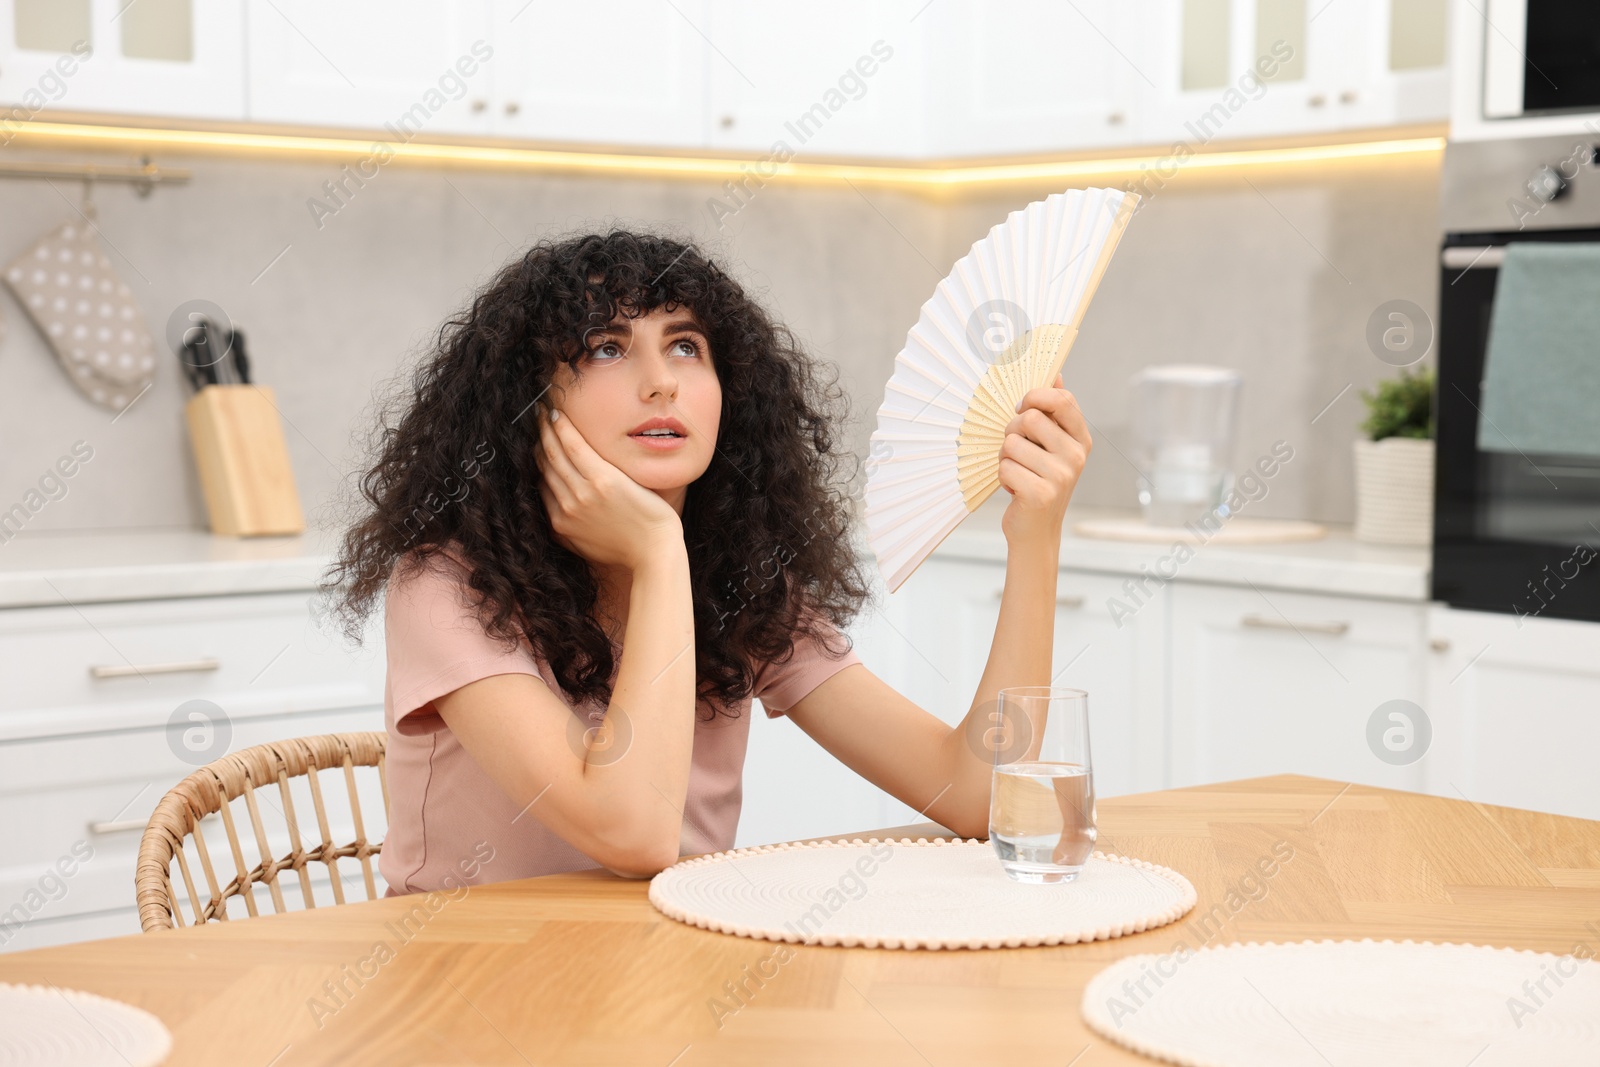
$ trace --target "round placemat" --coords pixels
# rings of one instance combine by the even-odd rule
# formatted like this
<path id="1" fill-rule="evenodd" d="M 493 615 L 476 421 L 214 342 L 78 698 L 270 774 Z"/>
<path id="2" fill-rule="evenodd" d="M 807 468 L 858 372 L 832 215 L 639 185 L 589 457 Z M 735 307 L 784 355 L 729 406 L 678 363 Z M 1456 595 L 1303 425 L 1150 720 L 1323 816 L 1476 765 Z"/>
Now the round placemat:
<path id="1" fill-rule="evenodd" d="M 12 1067 L 153 1067 L 166 1059 L 172 1046 L 169 1032 L 155 1015 L 122 1002 L 80 991 L 43 986 L 0 984 L 0 1064 Z"/>
<path id="2" fill-rule="evenodd" d="M 1600 963 L 1591 959 L 1466 944 L 1370 940 L 1232 944 L 1180 955 L 1135 955 L 1120 960 L 1096 974 L 1085 987 L 1081 1010 L 1088 1027 L 1115 1043 L 1165 1062 L 1192 1067 L 1324 1067 L 1328 1064 L 1406 1064 L 1415 1067 L 1488 1067 L 1584 1065 L 1600 1064 Z"/>
<path id="3" fill-rule="evenodd" d="M 1194 544 L 1265 544 L 1299 542 L 1321 539 L 1327 535 L 1327 528 L 1321 524 L 1300 520 L 1273 520 L 1238 517 L 1226 520 L 1209 532 L 1202 526 L 1199 533 L 1187 527 L 1152 525 L 1138 519 L 1103 519 L 1078 521 L 1071 526 L 1072 534 L 1088 538 L 1169 544 L 1175 542 Z"/>
<path id="4" fill-rule="evenodd" d="M 1184 915 L 1197 901 L 1192 883 L 1175 871 L 1139 860 L 1094 852 L 1074 881 L 1047 885 L 1018 883 L 1007 877 L 990 843 L 964 839 L 873 839 L 775 844 L 715 853 L 683 861 L 656 874 L 648 890 L 651 903 L 669 917 L 710 930 L 761 939 L 812 944 L 897 948 L 987 948 L 1052 945 L 1107 939 L 1162 926 Z"/>

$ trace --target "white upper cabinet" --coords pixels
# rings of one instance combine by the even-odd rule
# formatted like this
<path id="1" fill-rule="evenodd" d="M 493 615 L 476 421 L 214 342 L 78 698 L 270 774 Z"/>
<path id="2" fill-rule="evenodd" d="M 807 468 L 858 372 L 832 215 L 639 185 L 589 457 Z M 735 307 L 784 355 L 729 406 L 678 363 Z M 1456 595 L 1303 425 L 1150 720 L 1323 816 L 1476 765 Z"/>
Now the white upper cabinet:
<path id="1" fill-rule="evenodd" d="M 1159 0 L 1146 24 L 1147 59 L 1154 87 L 1140 108 L 1139 140 L 1154 143 L 1184 142 L 1193 149 L 1215 140 L 1251 138 L 1445 120 L 1449 113 L 1446 0 Z"/>
<path id="2" fill-rule="evenodd" d="M 707 12 L 702 0 L 592 0 L 581 4 L 560 0 L 494 0 L 495 96 L 490 108 L 493 133 L 509 137 L 625 147 L 644 146 L 703 148 L 706 144 L 706 64 L 718 61 L 706 43 Z"/>
<path id="3" fill-rule="evenodd" d="M 197 0 L 0 0 L 0 103 L 22 109 L 11 118 L 47 117 L 53 111 L 92 112 L 238 121 L 244 117 L 245 74 L 242 59 L 242 14 L 238 3 Z"/>
<path id="4" fill-rule="evenodd" d="M 248 116 L 254 122 L 345 127 L 387 131 L 387 138 L 400 140 L 444 134 L 486 134 L 491 132 L 491 107 L 499 50 L 492 41 L 491 0 L 340 0 L 246 0 L 249 77 Z"/>
<path id="5" fill-rule="evenodd" d="M 1337 111 L 1328 104 L 1341 60 L 1342 28 L 1326 9 L 1312 22 L 1306 0 L 1162 0 L 1146 32 L 1147 60 L 1155 85 L 1141 107 L 1140 141 L 1164 144 L 1182 142 L 1194 150 L 1212 141 L 1262 137 L 1276 133 L 1301 133 L 1333 128 Z M 1364 0 L 1340 0 L 1352 6 Z"/>
<path id="6" fill-rule="evenodd" d="M 338 0 L 0 0 L 0 100 L 31 116 L 50 111 L 146 115 L 372 131 L 387 140 L 463 136 L 623 149 L 713 150 L 779 157 L 931 160 L 1154 148 L 1444 120 L 1448 114 L 1449 0 L 897 0 L 759 4 L 730 0 Z"/>
<path id="7" fill-rule="evenodd" d="M 1246 70 L 1260 74 L 1260 84 L 1252 91 L 1260 98 L 1247 100 L 1230 119 L 1224 137 L 1322 131 L 1364 125 L 1358 116 L 1361 99 L 1359 42 L 1366 1 L 1290 0 L 1248 0 L 1234 5 L 1235 21 L 1240 24 L 1234 44 L 1245 46 L 1242 54 L 1236 51 L 1229 84 L 1252 85 Z"/>
<path id="8" fill-rule="evenodd" d="M 922 150 L 927 22 L 933 11 L 917 16 L 927 0 L 892 0 L 870 4 L 839 0 L 818 0 L 805 4 L 753 4 L 739 0 L 708 0 L 702 29 L 707 42 L 706 75 L 709 94 L 709 144 L 711 148 L 791 155 L 917 156 Z"/>
<path id="9" fill-rule="evenodd" d="M 954 0 L 930 4 L 917 20 L 928 23 L 929 42 L 925 102 L 928 127 L 925 152 L 934 157 L 1024 154 L 1114 146 L 1133 142 L 1137 100 L 1153 91 L 1141 43 L 1154 27 L 1140 5 L 1114 0 L 983 0 Z"/>
<path id="10" fill-rule="evenodd" d="M 1361 68 L 1357 71 L 1363 96 L 1360 103 L 1364 124 L 1381 125 L 1445 121 L 1450 114 L 1450 0 L 1367 0 L 1362 10 L 1366 16 L 1357 37 Z"/>

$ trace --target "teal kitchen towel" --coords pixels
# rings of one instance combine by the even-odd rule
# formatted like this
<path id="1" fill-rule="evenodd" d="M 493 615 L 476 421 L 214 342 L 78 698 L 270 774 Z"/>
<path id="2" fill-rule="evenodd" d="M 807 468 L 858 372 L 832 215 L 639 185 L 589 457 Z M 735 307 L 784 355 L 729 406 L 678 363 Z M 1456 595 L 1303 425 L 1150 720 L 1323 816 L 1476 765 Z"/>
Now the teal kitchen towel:
<path id="1" fill-rule="evenodd" d="M 1600 457 L 1600 261 L 1600 243 L 1521 243 L 1509 244 L 1499 273 L 1489 331 L 1477 440 L 1479 450 L 1508 453 L 1548 453 Z"/>

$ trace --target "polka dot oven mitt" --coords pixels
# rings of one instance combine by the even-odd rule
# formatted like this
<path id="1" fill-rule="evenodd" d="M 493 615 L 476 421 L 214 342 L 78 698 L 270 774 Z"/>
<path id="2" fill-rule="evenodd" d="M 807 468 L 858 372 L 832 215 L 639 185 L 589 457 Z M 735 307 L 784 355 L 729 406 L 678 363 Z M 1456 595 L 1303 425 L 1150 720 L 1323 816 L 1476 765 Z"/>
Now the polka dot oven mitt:
<path id="1" fill-rule="evenodd" d="M 96 404 L 120 412 L 150 384 L 155 373 L 155 343 L 127 285 L 118 276 L 87 225 L 69 221 L 6 266 L 2 277 L 28 313 L 79 390 Z"/>

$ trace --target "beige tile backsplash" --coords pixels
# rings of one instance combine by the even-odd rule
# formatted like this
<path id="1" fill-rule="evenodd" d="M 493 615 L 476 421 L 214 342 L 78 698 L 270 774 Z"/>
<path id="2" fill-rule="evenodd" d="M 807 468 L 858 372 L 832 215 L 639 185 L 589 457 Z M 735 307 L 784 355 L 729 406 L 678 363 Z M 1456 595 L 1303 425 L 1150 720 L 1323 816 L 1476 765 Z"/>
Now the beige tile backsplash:
<path id="1" fill-rule="evenodd" d="M 247 334 L 256 379 L 275 386 L 302 500 L 313 525 L 334 522 L 336 500 L 351 489 L 375 390 L 423 353 L 438 326 L 501 264 L 546 234 L 611 224 L 659 227 L 697 239 L 819 355 L 836 363 L 855 410 L 849 437 L 863 453 L 885 379 L 921 304 L 957 257 L 1007 213 L 1051 191 L 1049 187 L 996 186 L 943 201 L 884 187 L 769 184 L 719 230 L 706 206 L 716 183 L 386 166 L 319 227 L 306 202 L 340 174 L 334 162 L 162 156 L 158 163 L 193 168 L 193 182 L 140 199 L 130 187 L 100 187 L 93 193 L 108 251 L 160 338 L 173 308 L 196 297 L 222 305 Z M 1242 370 L 1246 378 L 1237 460 L 1242 463 L 1286 439 L 1296 454 L 1254 514 L 1351 522 L 1351 443 L 1361 408 L 1355 393 L 1391 371 L 1365 348 L 1364 325 L 1377 305 L 1401 297 L 1432 309 L 1437 298 L 1437 164 L 1428 156 L 1392 161 L 1178 174 L 1134 217 L 1065 370 L 1099 434 L 1078 500 L 1094 506 L 1133 506 L 1133 473 L 1126 459 L 1127 378 L 1143 364 L 1177 361 L 1217 363 Z M 94 455 L 24 527 L 29 532 L 136 526 L 204 526 L 205 516 L 180 410 L 188 394 L 174 356 L 159 365 L 155 386 L 117 420 L 76 394 L 14 300 L 0 295 L 0 512 L 24 500 L 60 457 L 85 441 Z M 17 181 L 0 186 L 0 263 L 76 212 L 82 189 L 73 183 Z"/>

